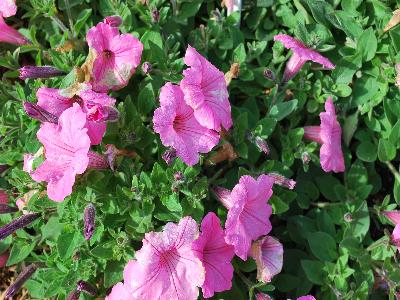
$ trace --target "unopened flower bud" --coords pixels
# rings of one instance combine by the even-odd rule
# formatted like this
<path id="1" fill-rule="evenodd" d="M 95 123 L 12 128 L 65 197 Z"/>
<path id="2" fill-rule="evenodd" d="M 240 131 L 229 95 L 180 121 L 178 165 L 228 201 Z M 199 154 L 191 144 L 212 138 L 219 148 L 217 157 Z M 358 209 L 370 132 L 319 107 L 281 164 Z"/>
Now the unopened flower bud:
<path id="1" fill-rule="evenodd" d="M 99 153 L 93 151 L 89 151 L 88 154 L 89 161 L 88 166 L 88 168 L 95 169 L 106 169 L 110 168 L 110 166 L 107 156 L 99 154 Z"/>
<path id="2" fill-rule="evenodd" d="M 79 299 L 81 292 L 76 289 L 74 290 L 67 296 L 67 300 L 79 300 Z"/>
<path id="3" fill-rule="evenodd" d="M 62 76 L 66 74 L 65 72 L 57 69 L 51 66 L 40 66 L 42 67 L 34 66 L 25 66 L 19 69 L 20 76 L 19 74 L 20 79 L 24 80 L 28 78 L 34 79 L 41 78 L 48 78 Z"/>
<path id="4" fill-rule="evenodd" d="M 157 8 L 153 8 L 151 11 L 151 16 L 153 24 L 154 23 L 158 23 L 160 17 L 159 12 Z"/>
<path id="5" fill-rule="evenodd" d="M 105 17 L 105 18 L 103 22 L 111 26 L 112 27 L 119 27 L 122 23 L 122 19 L 121 17 L 117 15 L 112 15 L 114 16 L 109 16 Z"/>
<path id="6" fill-rule="evenodd" d="M 270 150 L 268 145 L 267 142 L 260 137 L 256 136 L 258 137 L 255 137 L 255 143 L 258 148 L 259 149 L 267 155 L 269 154 Z"/>
<path id="7" fill-rule="evenodd" d="M 184 177 L 182 172 L 180 171 L 176 172 L 174 174 L 174 179 L 177 181 L 181 181 L 183 178 Z"/>
<path id="8" fill-rule="evenodd" d="M 87 205 L 84 211 L 84 236 L 86 240 L 90 240 L 94 232 L 95 228 L 95 217 L 96 211 L 94 205 L 91 203 Z"/>
<path id="9" fill-rule="evenodd" d="M 301 158 L 302 156 L 302 160 L 303 164 L 308 165 L 311 160 L 311 158 L 308 152 L 303 152 Z"/>
<path id="10" fill-rule="evenodd" d="M 176 157 L 176 150 L 173 148 L 171 148 L 167 150 L 162 154 L 163 161 L 164 160 L 169 167 L 172 164 Z"/>
<path id="11" fill-rule="evenodd" d="M 24 269 L 22 271 L 18 276 L 12 285 L 11 284 L 4 294 L 4 298 L 7 299 L 13 297 L 20 289 L 27 280 L 33 275 L 37 268 L 35 264 L 30 265 Z"/>
<path id="12" fill-rule="evenodd" d="M 12 207 L 6 204 L 0 203 L 0 214 L 13 213 L 18 211 L 18 208 L 14 207 Z"/>
<path id="13" fill-rule="evenodd" d="M 94 286 L 87 282 L 82 280 L 79 280 L 77 284 L 77 290 L 83 292 L 84 292 L 89 295 L 95 297 L 97 294 L 97 290 Z"/>
<path id="14" fill-rule="evenodd" d="M 276 80 L 276 77 L 273 71 L 267 68 L 266 68 L 263 73 L 264 77 L 269 80 L 274 81 Z"/>
<path id="15" fill-rule="evenodd" d="M 41 213 L 31 213 L 22 216 L 1 227 L 0 228 L 0 241 L 4 239 L 11 234 L 17 230 L 23 228 L 27 226 L 40 217 Z"/>
<path id="16" fill-rule="evenodd" d="M 38 120 L 42 122 L 47 122 L 57 124 L 58 122 L 58 117 L 50 113 L 39 106 L 33 103 L 29 102 L 24 102 L 23 105 L 25 111 L 28 116 L 34 119 Z"/>
<path id="17" fill-rule="evenodd" d="M 295 187 L 296 183 L 294 180 L 290 179 L 289 179 L 279 174 L 275 173 L 270 173 L 267 175 L 275 179 L 274 183 L 280 186 L 285 187 L 291 190 L 293 190 Z"/>
<path id="18" fill-rule="evenodd" d="M 212 188 L 213 191 L 218 200 L 228 209 L 232 206 L 231 198 L 230 197 L 231 191 L 228 189 L 222 187 L 216 186 Z"/>
<path id="19" fill-rule="evenodd" d="M 146 61 L 146 63 L 145 61 L 142 65 L 142 72 L 146 75 L 150 73 L 151 73 L 152 69 L 152 67 L 151 63 Z"/>
<path id="20" fill-rule="evenodd" d="M 353 220 L 352 214 L 350 213 L 346 213 L 343 217 L 343 219 L 347 222 L 352 222 Z"/>

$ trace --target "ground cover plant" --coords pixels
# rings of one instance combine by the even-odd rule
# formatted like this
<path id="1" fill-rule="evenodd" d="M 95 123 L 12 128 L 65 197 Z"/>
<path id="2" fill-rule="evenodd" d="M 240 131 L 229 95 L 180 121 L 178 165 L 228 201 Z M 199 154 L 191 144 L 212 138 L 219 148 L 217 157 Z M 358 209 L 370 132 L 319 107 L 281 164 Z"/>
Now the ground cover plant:
<path id="1" fill-rule="evenodd" d="M 400 299 L 400 271 L 398 264 L 400 245 L 400 182 L 398 149 L 400 145 L 400 55 L 400 22 L 399 1 L 367 0 L 248 0 L 244 1 L 184 0 L 97 0 L 0 0 L 0 108 L 0 292 L 4 298 L 21 299 L 241 299 Z"/>

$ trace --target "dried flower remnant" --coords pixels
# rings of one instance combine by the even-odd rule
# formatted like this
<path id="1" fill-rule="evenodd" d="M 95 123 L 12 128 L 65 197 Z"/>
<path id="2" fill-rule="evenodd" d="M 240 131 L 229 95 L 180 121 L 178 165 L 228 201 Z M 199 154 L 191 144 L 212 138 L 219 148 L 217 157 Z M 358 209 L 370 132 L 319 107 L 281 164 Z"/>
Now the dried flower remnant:
<path id="1" fill-rule="evenodd" d="M 23 228 L 28 226 L 29 225 L 41 216 L 41 214 L 39 213 L 31 213 L 22 216 L 1 227 L 0 228 L 0 241 L 4 239 L 11 234 L 16 231 Z"/>
<path id="2" fill-rule="evenodd" d="M 389 21 L 385 27 L 383 31 L 385 32 L 391 29 L 400 23 L 400 9 L 396 9 L 398 10 L 393 11 L 391 19 Z"/>
<path id="3" fill-rule="evenodd" d="M 152 8 L 151 11 L 151 15 L 152 23 L 158 23 L 160 16 L 160 14 L 157 8 Z"/>
<path id="4" fill-rule="evenodd" d="M 226 84 L 228 87 L 232 79 L 238 78 L 240 70 L 240 64 L 238 63 L 233 63 L 230 68 L 230 70 L 226 73 L 225 74 L 225 78 Z"/>
<path id="5" fill-rule="evenodd" d="M 61 76 L 66 75 L 66 73 L 51 66 L 25 66 L 19 69 L 19 74 L 20 72 L 19 78 L 23 80 L 30 78 L 30 79 L 45 78 L 49 78 Z"/>
<path id="6" fill-rule="evenodd" d="M 212 155 L 211 156 L 206 162 L 206 165 L 214 165 L 222 162 L 227 160 L 230 161 L 237 159 L 238 155 L 234 150 L 232 144 L 226 141 L 218 151 Z"/>
<path id="7" fill-rule="evenodd" d="M 93 235 L 95 228 L 95 220 L 96 210 L 93 204 L 91 203 L 87 205 L 84 211 L 84 236 L 86 240 L 90 240 Z"/>
<path id="8" fill-rule="evenodd" d="M 33 275 L 37 268 L 36 264 L 32 264 L 30 265 L 24 269 L 22 271 L 15 280 L 13 284 L 7 289 L 4 295 L 4 298 L 7 299 L 12 297 L 16 295 L 16 294 L 28 279 Z"/>
<path id="9" fill-rule="evenodd" d="M 276 79 L 276 76 L 274 72 L 270 69 L 266 68 L 263 72 L 263 76 L 267 79 L 273 81 L 277 80 Z"/>

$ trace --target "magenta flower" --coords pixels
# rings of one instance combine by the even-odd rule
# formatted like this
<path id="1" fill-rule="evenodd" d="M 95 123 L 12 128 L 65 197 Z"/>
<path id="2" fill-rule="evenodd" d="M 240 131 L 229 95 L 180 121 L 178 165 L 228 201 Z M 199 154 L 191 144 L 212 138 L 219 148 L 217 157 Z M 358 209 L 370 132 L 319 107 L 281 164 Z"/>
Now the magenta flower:
<path id="1" fill-rule="evenodd" d="M 280 273 L 282 269 L 283 265 L 283 246 L 277 239 L 267 236 L 253 243 L 251 250 L 251 256 L 255 259 L 257 266 L 257 279 L 266 283 L 270 282 L 274 276 Z"/>
<path id="2" fill-rule="evenodd" d="M 391 243 L 396 246 L 399 252 L 400 252 L 400 211 L 394 210 L 392 211 L 383 211 L 382 214 L 386 217 L 393 223 L 394 223 L 395 227 L 392 233 L 391 239 Z"/>
<path id="3" fill-rule="evenodd" d="M 219 141 L 219 135 L 214 131 L 203 127 L 196 119 L 192 108 L 185 103 L 183 94 L 179 86 L 167 83 L 161 88 L 160 97 L 160 107 L 155 110 L 153 118 L 154 131 L 160 134 L 161 140 L 164 146 L 172 146 L 176 151 L 176 155 L 182 159 L 188 165 L 193 165 L 197 163 L 199 159 L 199 153 L 208 153 Z"/>
<path id="4" fill-rule="evenodd" d="M 100 92 L 106 92 L 110 90 L 118 90 L 127 85 L 130 78 L 135 71 L 136 67 L 140 64 L 141 56 L 143 49 L 143 45 L 137 38 L 130 34 L 119 34 L 118 28 L 102 22 L 89 30 L 86 37 L 89 47 L 89 54 L 88 61 L 91 71 L 91 82 L 93 86 L 93 90 Z"/>
<path id="5" fill-rule="evenodd" d="M 269 295 L 262 293 L 257 293 L 255 294 L 256 300 L 272 300 L 272 299 Z"/>
<path id="6" fill-rule="evenodd" d="M 113 107 L 116 101 L 116 100 L 103 93 L 99 93 L 92 91 L 90 85 L 82 84 L 77 91 L 71 94 L 65 92 L 65 90 L 44 87 L 38 89 L 36 95 L 38 99 L 38 105 L 42 108 L 58 117 L 62 114 L 62 112 L 71 107 L 75 103 L 79 104 L 86 115 L 87 122 L 86 122 L 85 126 L 88 130 L 87 134 L 89 135 L 92 145 L 100 144 L 103 136 L 106 130 L 106 121 L 114 121 L 118 114 Z"/>
<path id="7" fill-rule="evenodd" d="M 213 296 L 215 292 L 219 292 L 231 289 L 232 285 L 233 269 L 231 262 L 234 256 L 234 250 L 233 246 L 227 244 L 224 239 L 224 232 L 220 224 L 219 218 L 212 212 L 210 212 L 203 218 L 201 226 L 201 233 L 197 240 L 193 241 L 192 248 L 195 254 L 202 262 L 205 269 L 205 280 L 202 286 L 203 296 L 205 298 L 209 298 Z"/>
<path id="8" fill-rule="evenodd" d="M 266 203 L 272 195 L 272 187 L 274 183 L 274 179 L 266 175 L 260 175 L 257 180 L 249 176 L 242 176 L 237 184 L 233 189 L 229 196 L 229 200 L 224 199 L 223 204 L 229 209 L 225 227 L 225 241 L 229 244 L 234 246 L 236 255 L 242 259 L 246 260 L 251 246 L 251 242 L 257 239 L 261 236 L 266 235 L 271 231 L 272 227 L 269 218 L 272 213 L 272 207 Z"/>
<path id="9" fill-rule="evenodd" d="M 295 76 L 299 71 L 304 64 L 309 60 L 317 63 L 328 69 L 334 69 L 335 65 L 316 51 L 308 48 L 303 43 L 296 39 L 288 35 L 283 34 L 279 34 L 273 37 L 275 41 L 279 41 L 283 44 L 286 49 L 291 49 L 293 53 L 286 65 L 283 77 L 283 82 L 287 82 Z"/>
<path id="10" fill-rule="evenodd" d="M 71 194 L 76 175 L 84 173 L 88 165 L 89 161 L 88 154 L 90 146 L 90 140 L 87 134 L 87 129 L 84 128 L 86 121 L 86 116 L 77 103 L 72 107 L 67 109 L 60 116 L 58 125 L 51 123 L 43 123 L 38 131 L 37 136 L 39 140 L 44 146 L 46 159 L 31 175 L 33 179 L 38 182 L 44 181 L 48 182 L 47 191 L 48 196 L 51 200 L 59 202 L 63 201 L 65 197 Z"/>
<path id="11" fill-rule="evenodd" d="M 195 49 L 189 45 L 185 54 L 184 63 L 191 67 L 183 71 L 184 78 L 181 82 L 180 85 L 184 94 L 184 98 L 187 104 L 193 108 L 195 117 L 202 126 L 219 131 L 221 130 L 221 124 L 225 129 L 229 129 L 232 125 L 231 108 L 228 97 L 227 86 L 225 80 L 224 73 L 219 70 L 201 55 Z"/>
<path id="12" fill-rule="evenodd" d="M 22 45 L 30 44 L 30 41 L 26 38 L 14 28 L 6 24 L 2 16 L 0 16 L 0 42 L 2 42 L 17 45 L 19 46 Z"/>
<path id="13" fill-rule="evenodd" d="M 329 97 L 325 103 L 325 112 L 320 113 L 321 126 L 308 126 L 304 127 L 304 137 L 311 140 L 322 144 L 320 151 L 320 161 L 322 169 L 326 172 L 332 171 L 336 173 L 345 171 L 345 168 L 343 154 L 341 147 L 341 136 L 342 132 L 341 127 L 336 118 L 335 108 L 331 97 Z"/>
<path id="14" fill-rule="evenodd" d="M 130 295 L 129 299 L 153 300 L 160 299 L 194 300 L 198 298 L 199 291 L 198 288 L 204 283 L 204 269 L 200 261 L 195 255 L 192 249 L 192 243 L 198 234 L 198 227 L 195 221 L 190 217 L 184 217 L 178 224 L 170 223 L 166 224 L 163 232 L 154 232 L 146 233 L 143 242 L 142 248 L 136 252 L 136 260 L 129 261 L 124 271 L 124 281 L 123 288 L 120 283 L 113 290 L 107 299 L 125 299 L 127 290 Z M 118 293 L 122 294 L 120 298 Z"/>
<path id="15" fill-rule="evenodd" d="M 297 298 L 297 300 L 316 300 L 316 298 L 311 295 L 305 295 L 307 296 L 302 296 Z"/>
<path id="16" fill-rule="evenodd" d="M 16 0 L 1 0 L 0 3 L 0 15 L 5 18 L 12 16 L 13 16 L 16 14 L 17 8 L 15 1 Z"/>

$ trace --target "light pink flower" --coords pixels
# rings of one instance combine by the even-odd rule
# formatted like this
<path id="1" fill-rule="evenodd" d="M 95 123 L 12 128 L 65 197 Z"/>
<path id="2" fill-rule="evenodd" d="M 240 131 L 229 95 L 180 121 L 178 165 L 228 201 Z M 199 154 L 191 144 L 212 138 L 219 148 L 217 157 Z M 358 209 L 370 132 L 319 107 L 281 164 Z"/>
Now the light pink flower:
<path id="1" fill-rule="evenodd" d="M 279 41 L 283 44 L 286 49 L 291 49 L 293 53 L 286 65 L 286 66 L 283 78 L 283 82 L 287 82 L 295 76 L 299 71 L 304 64 L 309 60 L 320 64 L 324 67 L 328 69 L 334 69 L 335 65 L 316 51 L 308 48 L 303 43 L 296 39 L 288 35 L 283 34 L 279 34 L 273 37 L 275 41 Z"/>
<path id="2" fill-rule="evenodd" d="M 136 252 L 136 260 L 129 261 L 124 271 L 124 287 L 131 295 L 130 299 L 151 300 L 163 299 L 194 300 L 198 298 L 199 291 L 198 288 L 204 283 L 204 269 L 199 259 L 195 256 L 191 246 L 198 233 L 198 227 L 195 221 L 190 217 L 184 217 L 178 224 L 170 223 L 166 224 L 163 232 L 154 232 L 146 233 L 143 242 L 142 248 Z M 111 298 L 114 300 L 120 298 Z M 120 285 L 118 289 L 122 289 Z"/>
<path id="3" fill-rule="evenodd" d="M 252 246 L 250 255 L 255 259 L 257 266 L 257 279 L 266 283 L 270 282 L 274 276 L 280 273 L 282 269 L 283 263 L 283 247 L 281 243 L 276 239 L 270 236 L 266 236 L 261 239 L 254 242 Z"/>
<path id="4" fill-rule="evenodd" d="M 134 73 L 136 68 L 140 63 L 143 45 L 137 38 L 130 34 L 119 34 L 118 27 L 113 27 L 108 24 L 101 22 L 89 30 L 86 37 L 89 47 L 89 64 L 92 65 L 91 81 L 93 86 L 93 90 L 100 92 L 106 92 L 110 90 L 117 90 L 122 88 L 127 85 L 129 80 Z"/>
<path id="5" fill-rule="evenodd" d="M 182 92 L 179 86 L 167 83 L 161 88 L 160 97 L 160 107 L 155 110 L 153 119 L 154 131 L 160 134 L 161 140 L 164 146 L 172 146 L 176 151 L 176 155 L 182 159 L 187 164 L 191 166 L 197 163 L 199 159 L 199 153 L 208 153 L 219 141 L 219 135 L 214 131 L 206 128 L 199 124 L 194 116 L 193 109 L 185 103 Z"/>
<path id="6" fill-rule="evenodd" d="M 15 1 L 16 0 L 1 0 L 0 3 L 0 15 L 5 18 L 12 16 L 13 16 L 16 14 L 17 8 Z"/>
<path id="7" fill-rule="evenodd" d="M 51 123 L 43 123 L 40 128 L 37 134 L 38 139 L 44 146 L 46 159 L 31 175 L 34 180 L 38 182 L 44 181 L 48 182 L 47 189 L 48 196 L 51 200 L 59 202 L 63 201 L 65 197 L 71 194 L 76 174 L 82 174 L 86 169 L 89 162 L 88 153 L 90 146 L 90 140 L 87 134 L 87 129 L 83 128 L 86 122 L 86 116 L 77 103 L 73 107 L 69 108 L 62 113 L 59 119 L 58 125 Z"/>
<path id="8" fill-rule="evenodd" d="M 325 112 L 320 113 L 321 126 L 308 126 L 304 127 L 304 137 L 319 143 L 322 144 L 320 151 L 320 161 L 322 169 L 326 172 L 332 171 L 336 173 L 345 171 L 345 167 L 343 153 L 341 147 L 341 136 L 342 132 L 341 127 L 336 118 L 335 108 L 331 97 L 329 97 L 325 103 Z"/>
<path id="9" fill-rule="evenodd" d="M 219 131 L 221 130 L 221 124 L 225 129 L 229 129 L 232 125 L 231 110 L 225 78 L 223 73 L 197 52 L 194 48 L 189 45 L 185 54 L 184 63 L 191 67 L 183 71 L 184 78 L 180 83 L 186 103 L 193 108 L 195 117 L 202 126 Z"/>
<path id="10" fill-rule="evenodd" d="M 224 232 L 220 224 L 219 218 L 212 211 L 203 218 L 201 225 L 201 233 L 198 239 L 193 242 L 192 248 L 196 255 L 202 262 L 205 269 L 205 280 L 202 286 L 203 296 L 205 298 L 209 298 L 213 296 L 215 292 L 219 292 L 231 289 L 232 285 L 233 269 L 231 262 L 234 256 L 234 250 L 233 246 L 227 244 L 224 239 Z"/>
<path id="11" fill-rule="evenodd" d="M 0 16 L 0 42 L 3 42 L 16 45 L 23 45 L 30 44 L 30 41 L 26 38 L 14 28 L 6 24 L 2 16 Z"/>
<path id="12" fill-rule="evenodd" d="M 272 208 L 267 202 L 272 195 L 272 187 L 274 183 L 274 179 L 266 175 L 260 175 L 257 180 L 247 175 L 241 177 L 238 184 L 234 187 L 229 197 L 231 201 L 224 201 L 223 204 L 227 204 L 228 214 L 225 226 L 225 239 L 227 243 L 234 246 L 236 255 L 242 259 L 246 260 L 251 246 L 251 242 L 257 239 L 261 236 L 266 235 L 271 231 L 272 227 L 269 218 L 272 213 Z"/>
<path id="13" fill-rule="evenodd" d="M 89 85 L 83 84 L 78 90 L 71 94 L 65 92 L 65 90 L 43 87 L 38 89 L 36 95 L 38 99 L 38 106 L 59 117 L 63 111 L 71 107 L 74 103 L 78 103 L 86 114 L 87 121 L 84 127 L 88 129 L 88 133 L 92 145 L 100 144 L 103 136 L 106 130 L 106 121 L 115 119 L 114 118 L 115 113 L 111 113 L 116 110 L 113 107 L 116 101 L 115 99 L 108 96 L 107 94 L 94 92 Z"/>
<path id="14" fill-rule="evenodd" d="M 111 293 L 104 299 L 107 300 L 132 300 L 134 299 L 131 294 L 129 289 L 121 282 L 120 282 L 113 286 Z"/>
<path id="15" fill-rule="evenodd" d="M 396 246 L 399 252 L 400 252 L 400 211 L 396 210 L 392 210 L 394 211 L 383 211 L 382 214 L 386 217 L 393 223 L 394 223 L 395 227 L 392 233 L 391 240 L 392 244 Z"/>
<path id="16" fill-rule="evenodd" d="M 24 160 L 23 167 L 23 171 L 28 172 L 26 173 L 31 173 L 33 169 L 34 155 L 30 153 L 27 153 L 23 155 Z"/>

